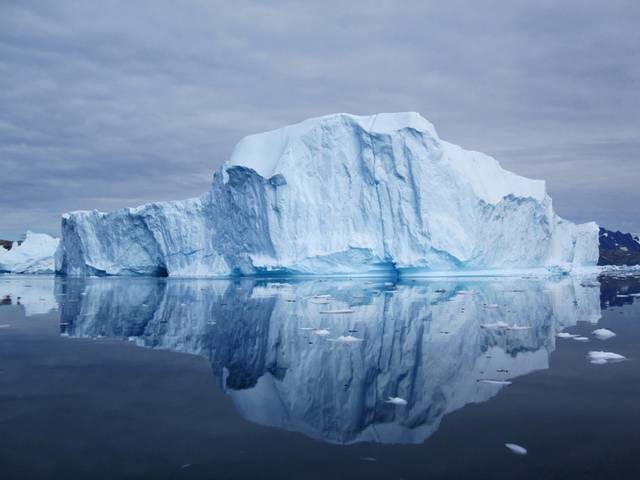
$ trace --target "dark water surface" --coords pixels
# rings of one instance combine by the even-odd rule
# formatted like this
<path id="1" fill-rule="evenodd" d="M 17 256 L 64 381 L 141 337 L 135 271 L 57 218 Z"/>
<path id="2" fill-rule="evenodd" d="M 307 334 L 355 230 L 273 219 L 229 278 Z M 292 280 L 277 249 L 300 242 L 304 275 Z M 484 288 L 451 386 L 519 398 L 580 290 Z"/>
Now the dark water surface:
<path id="1" fill-rule="evenodd" d="M 85 279 L 0 276 L 0 479 L 61 478 L 117 479 L 122 478 L 275 478 L 422 479 L 427 478 L 640 479 L 640 295 L 640 278 L 622 277 L 540 279 L 524 278 L 431 279 L 397 284 L 369 279 L 241 281 L 103 278 Z M 601 365 L 589 363 L 588 351 L 618 352 L 629 360 Z M 618 334 L 610 340 L 597 340 L 591 332 L 604 326 Z M 528 455 L 515 455 L 503 445 L 510 442 L 526 447 Z M 584 335 L 588 341 L 558 338 L 561 331 Z M 402 397 L 407 405 L 388 403 L 388 397 Z"/>

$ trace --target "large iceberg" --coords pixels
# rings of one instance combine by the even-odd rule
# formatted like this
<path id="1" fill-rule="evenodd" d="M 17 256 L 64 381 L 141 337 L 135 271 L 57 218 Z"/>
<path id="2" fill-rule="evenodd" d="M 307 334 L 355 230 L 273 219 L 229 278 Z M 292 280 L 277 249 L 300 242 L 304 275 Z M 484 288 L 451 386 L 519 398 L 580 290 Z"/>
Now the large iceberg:
<path id="1" fill-rule="evenodd" d="M 396 113 L 365 116 L 338 114 L 311 119 L 295 125 L 247 137 L 239 142 L 230 159 L 215 171 L 209 191 L 201 197 L 183 201 L 154 203 L 110 213 L 83 211 L 63 215 L 62 239 L 57 258 L 57 270 L 68 275 L 105 275 L 154 274 L 176 276 L 217 276 L 271 274 L 370 274 L 378 272 L 408 274 L 475 270 L 572 269 L 596 264 L 598 257 L 598 226 L 594 223 L 576 225 L 555 215 L 543 181 L 524 178 L 501 168 L 496 160 L 479 152 L 468 151 L 440 139 L 432 125 L 417 113 Z"/>
<path id="2" fill-rule="evenodd" d="M 39 274 L 50 274 L 54 273 L 54 255 L 58 247 L 59 239 L 46 234 L 27 231 L 25 239 L 22 243 L 13 242 L 11 249 L 7 250 L 0 248 L 0 272 Z"/>

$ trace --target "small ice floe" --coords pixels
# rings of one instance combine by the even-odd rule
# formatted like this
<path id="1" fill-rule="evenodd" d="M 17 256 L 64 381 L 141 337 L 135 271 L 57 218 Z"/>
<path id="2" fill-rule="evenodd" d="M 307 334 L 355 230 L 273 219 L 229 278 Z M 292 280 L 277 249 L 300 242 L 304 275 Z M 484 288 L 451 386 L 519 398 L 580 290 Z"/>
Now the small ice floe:
<path id="1" fill-rule="evenodd" d="M 394 286 L 394 283 L 392 282 L 385 282 L 384 285 L 385 286 L 389 287 L 390 286 Z"/>
<path id="2" fill-rule="evenodd" d="M 490 304 L 486 305 L 486 308 L 497 308 L 500 306 L 497 304 Z"/>
<path id="3" fill-rule="evenodd" d="M 401 406 L 406 406 L 408 402 L 404 399 L 400 397 L 391 397 L 391 396 L 384 402 L 391 404 Z"/>
<path id="4" fill-rule="evenodd" d="M 192 465 L 191 463 L 187 463 L 182 465 L 181 464 L 180 469 L 185 469 L 191 467 Z"/>
<path id="5" fill-rule="evenodd" d="M 575 336 L 574 335 L 573 340 L 582 342 L 586 342 L 590 340 L 589 339 L 588 337 L 580 336 Z"/>
<path id="6" fill-rule="evenodd" d="M 305 330 L 309 331 L 310 330 L 314 330 L 314 327 L 299 327 L 299 330 Z"/>
<path id="7" fill-rule="evenodd" d="M 606 340 L 615 337 L 616 335 L 614 332 L 608 329 L 604 328 L 600 328 L 593 331 L 592 333 L 597 339 L 602 340 Z"/>
<path id="8" fill-rule="evenodd" d="M 622 355 L 611 352 L 601 351 L 591 351 L 587 353 L 591 364 L 603 364 L 620 362 L 627 359 Z"/>
<path id="9" fill-rule="evenodd" d="M 9 328 L 10 326 L 10 324 L 0 324 L 0 328 Z"/>
<path id="10" fill-rule="evenodd" d="M 633 294 L 629 294 L 629 296 L 634 297 L 640 297 L 640 293 L 631 293 Z"/>
<path id="11" fill-rule="evenodd" d="M 330 331 L 326 329 L 318 329 L 313 331 L 314 334 L 320 336 L 326 336 L 330 334 Z"/>
<path id="12" fill-rule="evenodd" d="M 626 298 L 630 297 L 630 295 L 624 294 L 619 294 L 615 296 L 618 298 Z"/>
<path id="13" fill-rule="evenodd" d="M 488 323 L 482 324 L 481 323 L 480 328 L 489 329 L 507 329 L 511 326 L 510 325 L 503 321 L 498 321 L 494 323 Z"/>
<path id="14" fill-rule="evenodd" d="M 511 443 L 505 443 L 505 447 L 507 448 L 513 453 L 517 455 L 527 455 L 527 449 L 517 444 Z"/>
<path id="15" fill-rule="evenodd" d="M 509 385 L 513 382 L 507 380 L 489 379 L 480 379 L 476 382 L 481 383 L 495 385 Z"/>
<path id="16" fill-rule="evenodd" d="M 353 343 L 362 341 L 362 339 L 350 335 L 346 335 L 346 336 L 342 335 L 334 339 L 330 339 L 330 341 L 344 343 Z"/>
<path id="17" fill-rule="evenodd" d="M 507 329 L 512 331 L 527 330 L 531 329 L 531 327 L 529 326 L 514 325 L 510 325 Z"/>
<path id="18" fill-rule="evenodd" d="M 350 309 L 335 309 L 331 310 L 325 310 L 318 312 L 321 314 L 347 314 L 354 313 L 354 310 Z"/>
<path id="19" fill-rule="evenodd" d="M 580 335 L 573 334 L 566 332 L 559 332 L 555 337 L 567 339 L 572 339 L 579 336 Z"/>

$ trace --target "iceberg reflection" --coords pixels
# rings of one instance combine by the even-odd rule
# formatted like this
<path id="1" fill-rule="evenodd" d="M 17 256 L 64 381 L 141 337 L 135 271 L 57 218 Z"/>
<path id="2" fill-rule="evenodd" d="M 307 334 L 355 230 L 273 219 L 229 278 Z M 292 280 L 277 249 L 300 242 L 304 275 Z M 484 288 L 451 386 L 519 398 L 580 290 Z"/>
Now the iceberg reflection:
<path id="1" fill-rule="evenodd" d="M 518 376 L 548 367 L 549 354 L 554 350 L 557 332 L 580 321 L 597 322 L 600 317 L 599 289 L 569 277 L 553 280 L 483 278 L 418 281 L 397 284 L 362 280 L 181 280 L 154 278 L 69 278 L 57 281 L 63 334 L 81 337 L 119 337 L 145 347 L 168 349 L 207 357 L 225 392 L 232 398 L 241 416 L 258 423 L 296 431 L 327 442 L 344 443 L 367 441 L 390 443 L 420 443 L 436 431 L 444 415 L 468 404 L 487 401 Z M 408 403 L 388 402 L 389 397 L 399 397 Z"/>

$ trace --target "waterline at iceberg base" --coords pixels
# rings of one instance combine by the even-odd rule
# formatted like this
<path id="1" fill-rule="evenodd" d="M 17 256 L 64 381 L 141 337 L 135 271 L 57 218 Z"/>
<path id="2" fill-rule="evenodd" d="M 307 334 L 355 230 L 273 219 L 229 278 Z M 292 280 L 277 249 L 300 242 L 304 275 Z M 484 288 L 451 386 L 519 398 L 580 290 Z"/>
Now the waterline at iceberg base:
<path id="1" fill-rule="evenodd" d="M 56 257 L 56 271 L 69 275 L 131 275 L 216 276 L 292 274 L 322 275 L 391 273 L 412 274 L 447 272 L 530 270 L 568 271 L 596 265 L 598 257 L 598 226 L 594 223 L 576 225 L 555 215 L 543 181 L 524 178 L 501 168 L 496 160 L 479 152 L 468 151 L 440 139 L 432 125 L 417 113 L 397 113 L 366 116 L 339 114 L 312 119 L 274 131 L 249 136 L 240 141 L 230 159 L 215 171 L 209 191 L 199 198 L 172 202 L 160 202 L 108 213 L 87 210 L 63 215 L 62 237 Z"/>

